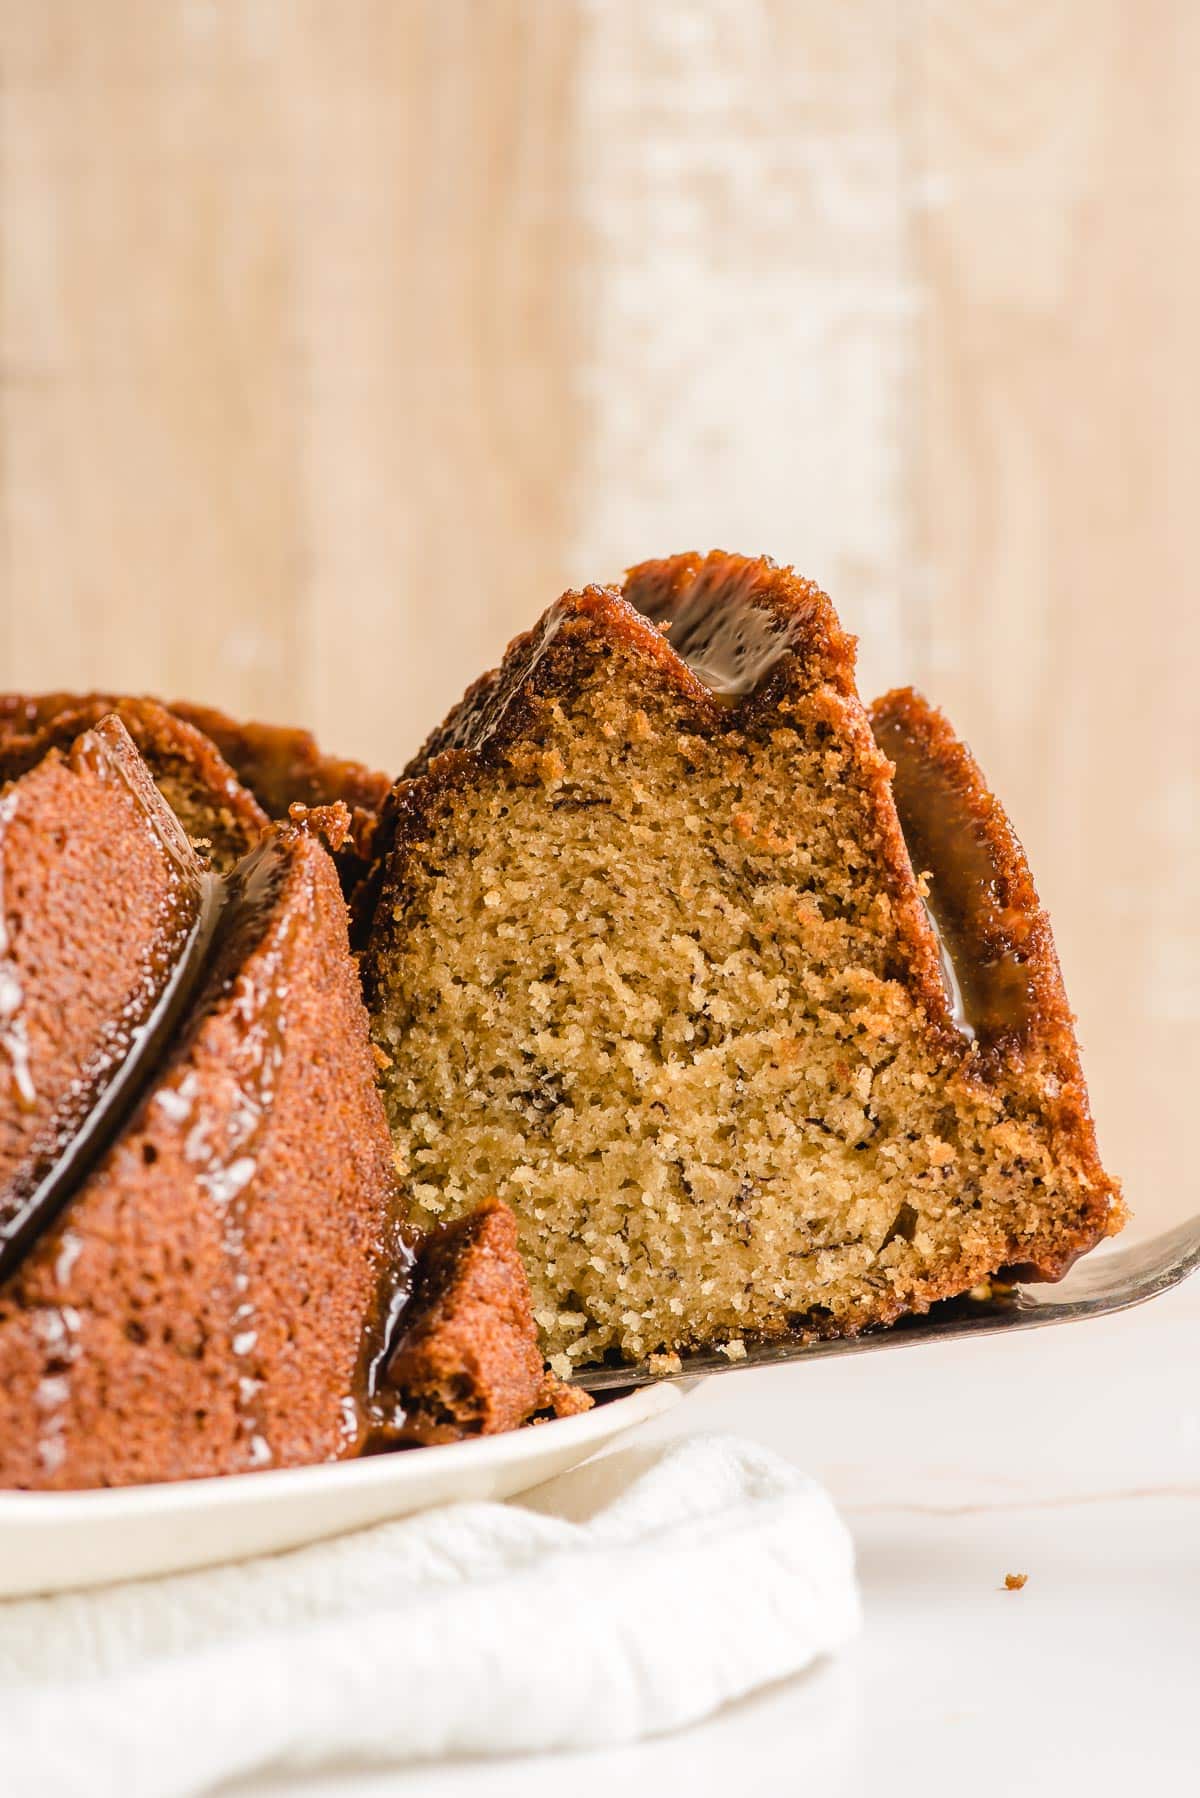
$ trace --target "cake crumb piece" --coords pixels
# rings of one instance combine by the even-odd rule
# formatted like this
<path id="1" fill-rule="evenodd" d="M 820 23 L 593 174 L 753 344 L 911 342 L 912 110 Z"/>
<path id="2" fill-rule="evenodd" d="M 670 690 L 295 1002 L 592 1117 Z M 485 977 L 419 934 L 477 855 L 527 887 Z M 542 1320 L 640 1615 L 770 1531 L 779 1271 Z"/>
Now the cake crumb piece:
<path id="1" fill-rule="evenodd" d="M 748 1357 L 745 1342 L 739 1338 L 735 1338 L 720 1346 L 719 1352 L 723 1354 L 732 1362 L 742 1361 Z"/>
<path id="2" fill-rule="evenodd" d="M 650 1373 L 656 1376 L 663 1376 L 682 1373 L 682 1361 L 678 1353 L 657 1353 L 649 1356 L 647 1365 Z"/>
<path id="3" fill-rule="evenodd" d="M 1028 1575 L 1024 1573 L 1009 1573 L 1005 1575 L 1004 1589 L 1008 1591 L 1016 1591 L 1022 1589 L 1027 1583 Z"/>

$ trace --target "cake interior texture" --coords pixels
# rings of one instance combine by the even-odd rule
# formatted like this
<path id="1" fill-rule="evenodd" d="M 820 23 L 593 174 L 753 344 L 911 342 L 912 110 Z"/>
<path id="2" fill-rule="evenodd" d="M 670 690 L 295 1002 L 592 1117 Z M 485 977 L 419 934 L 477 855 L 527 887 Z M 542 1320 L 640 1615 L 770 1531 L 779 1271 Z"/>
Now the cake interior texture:
<path id="1" fill-rule="evenodd" d="M 395 795 L 394 838 L 364 962 L 397 1164 L 415 1223 L 434 1226 L 496 1194 L 515 1210 L 542 1343 L 555 1371 L 716 1346 L 737 1357 L 748 1335 L 854 1332 L 963 1290 L 1016 1263 L 1053 1275 L 1121 1221 L 1119 1193 L 1099 1163 L 1053 945 L 1018 846 L 966 751 L 914 695 L 891 700 L 876 725 L 905 748 L 915 807 L 924 769 L 937 772 L 956 828 L 940 835 L 928 818 L 916 869 L 905 846 L 889 760 L 853 687 L 853 650 L 822 594 L 770 564 L 690 557 L 633 572 L 623 596 L 595 589 L 563 601 L 453 713 Z M 958 986 L 945 971 L 947 943 L 964 972 Z M 981 916 L 980 870 L 993 911 Z"/>

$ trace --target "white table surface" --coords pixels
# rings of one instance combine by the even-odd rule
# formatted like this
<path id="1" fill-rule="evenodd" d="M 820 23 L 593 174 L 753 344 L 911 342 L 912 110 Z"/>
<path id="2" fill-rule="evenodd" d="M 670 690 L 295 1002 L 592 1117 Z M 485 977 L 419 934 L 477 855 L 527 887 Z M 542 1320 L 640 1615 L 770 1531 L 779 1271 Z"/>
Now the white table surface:
<path id="1" fill-rule="evenodd" d="M 610 1798 L 617 1794 L 817 1792 L 823 1798 L 935 1798 L 941 1793 L 987 1798 L 1123 1794 L 1161 1782 L 1180 1792 L 1200 1790 L 1200 1746 L 1192 1720 L 1200 1688 L 1200 1280 L 1134 1313 L 1060 1329 L 713 1378 L 640 1440 L 718 1429 L 759 1438 L 825 1480 L 855 1535 L 867 1615 L 863 1637 L 842 1657 L 677 1735 L 622 1750 L 255 1785 L 254 1791 L 322 1798 L 420 1794 L 422 1798 Z M 1029 1576 L 1022 1591 L 1003 1590 L 1008 1572 Z"/>

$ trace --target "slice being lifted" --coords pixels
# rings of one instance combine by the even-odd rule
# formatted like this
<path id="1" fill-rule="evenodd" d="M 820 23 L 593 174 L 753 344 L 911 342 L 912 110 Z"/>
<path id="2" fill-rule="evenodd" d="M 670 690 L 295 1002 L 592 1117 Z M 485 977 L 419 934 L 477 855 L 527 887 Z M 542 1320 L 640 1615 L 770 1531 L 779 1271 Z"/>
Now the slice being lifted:
<path id="1" fill-rule="evenodd" d="M 716 554 L 642 565 L 619 593 L 594 588 L 562 598 L 450 714 L 391 797 L 364 964 L 398 1164 L 417 1222 L 442 1222 L 495 1193 L 515 1209 L 543 1343 L 559 1373 L 597 1360 L 738 1344 L 747 1333 L 846 1333 L 894 1320 L 1018 1263 L 1052 1278 L 1123 1220 L 1118 1188 L 1101 1168 L 1051 935 L 1018 843 L 967 751 L 915 695 L 892 695 L 870 720 L 855 692 L 853 646 L 821 591 L 770 563 Z"/>

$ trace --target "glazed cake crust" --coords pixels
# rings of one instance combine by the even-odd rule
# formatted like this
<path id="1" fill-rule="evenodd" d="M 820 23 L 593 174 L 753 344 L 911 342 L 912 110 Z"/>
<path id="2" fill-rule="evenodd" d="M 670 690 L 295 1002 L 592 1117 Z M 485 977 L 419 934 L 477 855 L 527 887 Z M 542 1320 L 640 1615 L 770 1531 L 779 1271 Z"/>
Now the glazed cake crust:
<path id="1" fill-rule="evenodd" d="M 350 825 L 335 860 L 347 893 L 364 873 L 379 812 L 393 783 L 390 777 L 355 761 L 324 754 L 309 731 L 235 719 L 216 709 L 180 700 L 163 707 L 157 700 L 115 695 L 54 692 L 40 695 L 0 694 L 0 768 L 8 776 L 34 764 L 51 743 L 64 741 L 101 715 L 114 710 L 121 714 L 164 791 L 193 835 L 210 839 L 213 863 L 226 872 L 257 840 L 268 819 L 302 821 L 303 812 L 346 806 Z"/>
<path id="2" fill-rule="evenodd" d="M 518 1249 L 516 1221 L 509 1209 L 493 1200 L 463 1217 L 432 1229 L 419 1245 L 412 1293 L 384 1374 L 375 1447 L 432 1445 L 513 1430 L 543 1408 L 562 1414 L 588 1408 L 589 1399 L 566 1390 L 545 1373 L 531 1311 L 528 1281 Z M 385 1421 L 390 1404 L 395 1407 L 392 1422 Z"/>
<path id="3" fill-rule="evenodd" d="M 962 1028 L 926 898 L 958 889 L 930 852 L 914 872 L 893 787 L 893 766 L 854 690 L 853 646 L 820 590 L 767 562 L 714 554 L 639 566 L 621 593 L 597 588 L 564 596 L 456 706 L 393 791 L 379 835 L 380 860 L 360 908 L 366 982 L 399 1166 L 422 1221 L 452 1213 L 495 1189 L 516 1208 L 544 1341 L 560 1371 L 618 1349 L 628 1359 L 755 1333 L 856 1331 L 962 1291 L 1011 1261 L 1057 1271 L 1121 1221 L 1118 1191 L 1100 1168 L 1050 934 L 1011 829 L 950 729 L 909 701 L 910 771 L 930 760 L 950 798 L 974 820 L 976 846 L 1013 916 L 1031 1008 L 1018 1031 Z M 959 957 L 970 954 L 980 918 L 963 902 L 949 919 Z M 526 942 L 525 989 L 543 1014 L 531 1021 L 516 962 Z M 898 700 L 875 716 L 885 745 Z M 677 1322 L 658 1297 L 674 1284 Z"/>
<path id="4" fill-rule="evenodd" d="M 1119 1187 L 1102 1168 L 1070 1007 L 1050 925 L 1016 832 L 974 758 L 945 716 L 912 688 L 894 690 L 872 704 L 870 718 L 876 741 L 893 766 L 892 790 L 902 830 L 916 868 L 929 876 L 929 904 L 962 988 L 962 1004 L 975 1038 L 979 1076 L 995 1083 L 1032 1076 L 1038 1083 L 1043 1112 L 1058 1153 L 1084 1170 L 1088 1199 L 1074 1231 L 1061 1231 L 1017 1264 L 999 1271 L 1004 1279 L 1057 1280 L 1100 1236 L 1116 1233 L 1127 1218 Z"/>
<path id="5" fill-rule="evenodd" d="M 344 802 L 351 812 L 378 813 L 392 785 L 391 778 L 356 761 L 330 756 L 321 751 L 312 733 L 297 728 L 234 720 L 223 712 L 186 701 L 174 701 L 169 709 L 209 737 L 272 818 L 285 819 L 294 804 L 315 807 Z"/>
<path id="6" fill-rule="evenodd" d="M 55 750 L 0 793 L 0 1237 L 6 1248 L 17 1229 L 35 1221 L 28 1214 L 42 1185 L 117 1072 L 169 986 L 179 959 L 200 920 L 204 877 L 182 828 L 155 788 L 121 721 L 110 715 L 61 751 Z"/>
<path id="7" fill-rule="evenodd" d="M 324 850 L 302 833 L 286 830 L 269 838 L 239 869 L 205 989 L 149 1089 L 114 1144 L 0 1291 L 0 1484 L 34 1489 L 69 1488 L 194 1477 L 335 1459 L 358 1452 L 364 1435 L 356 1396 L 363 1328 L 385 1268 L 395 1188 L 356 974 L 347 947 L 344 905 L 334 869 Z"/>
<path id="8" fill-rule="evenodd" d="M 109 716 L 118 716 L 149 768 L 157 786 L 201 854 L 220 872 L 228 872 L 259 840 L 270 819 L 207 735 L 153 700 L 119 696 L 50 694 L 34 700 L 11 694 L 0 699 L 0 778 L 11 779 L 36 766 L 51 748 L 66 748 L 81 732 Z"/>

